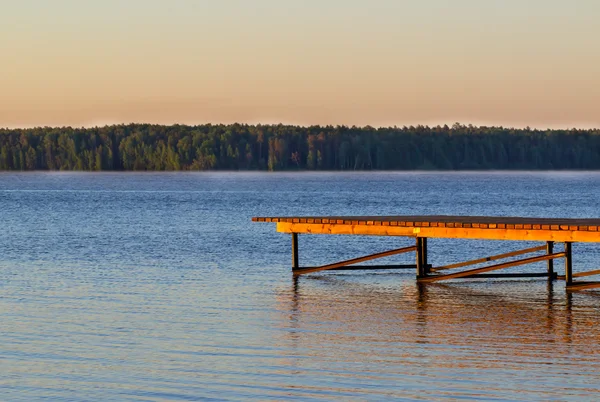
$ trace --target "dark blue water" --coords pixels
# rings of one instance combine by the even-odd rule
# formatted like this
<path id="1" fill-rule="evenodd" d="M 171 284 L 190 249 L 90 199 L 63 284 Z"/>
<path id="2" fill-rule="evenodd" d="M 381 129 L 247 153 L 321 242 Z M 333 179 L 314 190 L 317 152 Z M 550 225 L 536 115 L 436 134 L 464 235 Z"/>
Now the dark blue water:
<path id="1" fill-rule="evenodd" d="M 508 173 L 214 174 L 82 174 L 64 173 L 0 174 L 0 391 L 2 400 L 177 400 L 388 399 L 392 397 L 418 400 L 467 399 L 524 400 L 595 399 L 600 388 L 600 293 L 590 291 L 567 295 L 560 281 L 551 286 L 544 280 L 464 280 L 417 287 L 413 272 L 330 272 L 304 276 L 294 283 L 290 271 L 290 236 L 277 233 L 274 225 L 249 221 L 254 215 L 360 215 L 449 214 L 561 217 L 600 217 L 600 173 Z M 412 244 L 407 238 L 300 236 L 301 264 L 315 265 Z M 429 241 L 430 260 L 435 266 L 507 251 L 537 243 L 449 240 Z M 600 268 L 600 246 L 574 244 L 574 271 Z M 388 257 L 388 262 L 409 263 L 412 256 Z M 544 263 L 513 270 L 544 271 Z"/>

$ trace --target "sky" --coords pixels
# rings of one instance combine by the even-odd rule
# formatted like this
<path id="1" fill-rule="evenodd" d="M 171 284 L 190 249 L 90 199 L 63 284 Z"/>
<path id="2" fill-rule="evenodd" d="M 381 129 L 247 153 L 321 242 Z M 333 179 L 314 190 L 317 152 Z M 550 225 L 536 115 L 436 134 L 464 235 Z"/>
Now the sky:
<path id="1" fill-rule="evenodd" d="M 85 126 L 138 122 L 165 124 L 242 123 L 329 124 L 385 126 L 454 124 L 494 125 L 543 128 L 600 127 L 600 1 L 594 0 L 269 0 L 0 0 L 0 127 Z"/>

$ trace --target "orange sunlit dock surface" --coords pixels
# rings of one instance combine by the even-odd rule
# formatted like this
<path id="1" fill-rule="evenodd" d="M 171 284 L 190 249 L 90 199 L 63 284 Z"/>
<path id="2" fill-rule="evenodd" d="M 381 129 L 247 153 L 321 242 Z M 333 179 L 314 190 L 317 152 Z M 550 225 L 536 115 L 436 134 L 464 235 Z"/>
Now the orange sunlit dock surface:
<path id="1" fill-rule="evenodd" d="M 415 268 L 417 273 L 417 281 L 426 283 L 461 278 L 548 277 L 549 280 L 564 279 L 568 290 L 580 290 L 600 287 L 600 282 L 574 281 L 574 278 L 596 275 L 600 274 L 600 270 L 573 273 L 572 264 L 572 242 L 600 242 L 600 219 L 538 218 L 512 217 L 442 216 L 343 216 L 339 217 L 256 217 L 251 219 L 256 222 L 276 222 L 278 232 L 292 234 L 292 269 L 294 274 L 298 275 L 328 270 L 345 269 L 392 269 Z M 298 234 L 401 236 L 415 238 L 415 245 L 317 267 L 300 267 L 298 263 Z M 444 238 L 519 241 L 538 241 L 546 243 L 539 246 L 444 266 L 434 267 L 428 263 L 427 238 Z M 416 255 L 415 265 L 402 265 L 356 266 L 361 262 L 414 251 Z M 488 272 L 547 260 L 547 271 L 542 273 L 502 273 L 486 274 Z M 457 271 L 458 268 L 537 252 L 538 255 L 473 269 Z M 564 259 L 565 275 L 560 277 L 554 271 L 554 259 Z M 554 248 L 556 242 L 564 244 L 564 251 L 555 252 Z"/>

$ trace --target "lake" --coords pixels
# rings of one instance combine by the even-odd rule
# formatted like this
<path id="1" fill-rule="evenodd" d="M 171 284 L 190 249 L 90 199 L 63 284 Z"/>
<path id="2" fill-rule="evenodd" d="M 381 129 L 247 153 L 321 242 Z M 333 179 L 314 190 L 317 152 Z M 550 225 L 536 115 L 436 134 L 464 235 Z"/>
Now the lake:
<path id="1" fill-rule="evenodd" d="M 409 400 L 480 399 L 506 400 L 595 399 L 600 389 L 600 292 L 588 291 L 566 294 L 563 282 L 548 283 L 545 279 L 490 280 L 462 280 L 417 286 L 414 271 L 338 272 L 315 273 L 292 280 L 289 235 L 277 233 L 273 224 L 251 222 L 251 216 L 320 215 L 396 215 L 437 214 L 560 217 L 600 217 L 600 173 L 575 172 L 368 173 L 0 173 L 0 389 L 3 400 L 126 400 L 130 401 L 383 399 L 402 398 Z M 407 238 L 300 235 L 300 260 L 302 265 L 317 265 L 412 244 Z M 534 243 L 430 239 L 429 262 L 440 265 L 517 249 Z M 600 245 L 573 244 L 574 272 L 600 268 Z M 512 271 L 544 272 L 545 263 L 519 267 Z M 413 254 L 386 258 L 387 262 L 412 263 Z M 556 260 L 556 269 L 562 274 L 562 260 Z"/>

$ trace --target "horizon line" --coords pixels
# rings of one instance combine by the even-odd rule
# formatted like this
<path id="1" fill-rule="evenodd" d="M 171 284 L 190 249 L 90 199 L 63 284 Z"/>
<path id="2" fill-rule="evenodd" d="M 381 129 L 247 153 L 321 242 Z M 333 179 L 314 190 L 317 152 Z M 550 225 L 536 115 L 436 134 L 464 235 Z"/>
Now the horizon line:
<path id="1" fill-rule="evenodd" d="M 369 127 L 376 129 L 401 129 L 413 127 L 418 127 L 433 128 L 446 126 L 452 128 L 457 124 L 463 127 L 486 128 L 497 128 L 523 130 L 545 131 L 550 130 L 580 130 L 591 131 L 600 130 L 600 126 L 584 124 L 568 125 L 561 125 L 551 124 L 542 129 L 542 126 L 518 125 L 514 125 L 508 126 L 496 123 L 486 123 L 480 122 L 464 123 L 457 121 L 451 124 L 439 122 L 429 122 L 413 124 L 383 124 L 375 125 L 367 124 L 363 125 L 333 124 L 307 124 L 287 122 L 263 122 L 255 121 L 245 122 L 241 121 L 227 122 L 204 122 L 200 123 L 180 122 L 165 123 L 131 121 L 133 122 L 122 122 L 91 123 L 80 125 L 16 125 L 0 126 L 0 130 L 13 130 L 50 129 L 63 129 L 67 128 L 76 129 L 87 129 L 137 125 L 145 125 L 171 127 L 176 126 L 186 126 L 190 127 L 211 125 L 214 126 L 229 126 L 233 125 L 252 126 L 289 126 L 306 128 L 313 127 L 343 127 L 363 129 Z"/>

